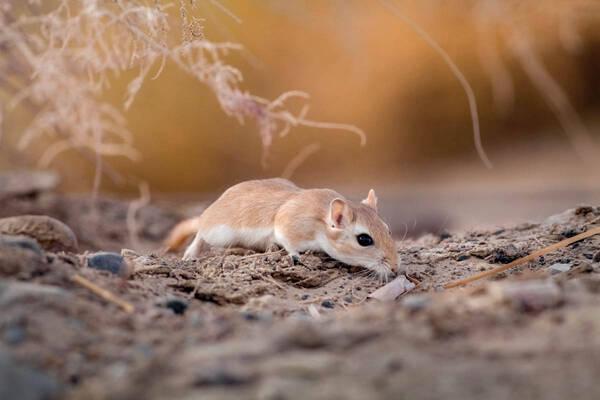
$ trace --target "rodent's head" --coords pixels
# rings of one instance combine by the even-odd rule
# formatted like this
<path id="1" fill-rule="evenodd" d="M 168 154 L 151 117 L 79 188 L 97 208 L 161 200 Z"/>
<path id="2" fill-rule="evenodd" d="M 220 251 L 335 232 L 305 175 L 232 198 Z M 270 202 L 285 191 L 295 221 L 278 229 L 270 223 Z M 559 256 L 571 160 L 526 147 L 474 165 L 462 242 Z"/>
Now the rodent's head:
<path id="1" fill-rule="evenodd" d="M 327 221 L 327 236 L 333 251 L 333 257 L 349 265 L 362 266 L 375 272 L 383 279 L 387 279 L 390 275 L 398 271 L 398 258 L 395 244 L 388 225 L 377 215 L 377 198 L 372 188 L 366 198 L 359 204 L 352 203 L 340 198 L 333 199 L 330 203 Z"/>

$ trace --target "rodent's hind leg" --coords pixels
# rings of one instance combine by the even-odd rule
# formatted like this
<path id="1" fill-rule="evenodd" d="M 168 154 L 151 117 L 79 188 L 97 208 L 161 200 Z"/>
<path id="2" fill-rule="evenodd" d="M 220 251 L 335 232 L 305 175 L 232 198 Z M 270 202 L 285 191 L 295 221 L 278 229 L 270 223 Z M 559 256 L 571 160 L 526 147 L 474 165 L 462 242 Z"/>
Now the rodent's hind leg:
<path id="1" fill-rule="evenodd" d="M 204 241 L 200 232 L 197 232 L 192 243 L 188 247 L 185 252 L 182 258 L 184 260 L 190 260 L 198 257 L 208 246 L 206 242 Z"/>

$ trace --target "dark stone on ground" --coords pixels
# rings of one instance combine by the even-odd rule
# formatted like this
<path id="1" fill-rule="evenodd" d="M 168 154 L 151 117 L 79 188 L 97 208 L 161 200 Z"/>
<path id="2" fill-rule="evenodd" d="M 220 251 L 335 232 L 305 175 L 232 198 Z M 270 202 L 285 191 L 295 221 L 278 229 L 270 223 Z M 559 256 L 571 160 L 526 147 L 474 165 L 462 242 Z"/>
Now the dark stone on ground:
<path id="1" fill-rule="evenodd" d="M 186 310 L 187 309 L 189 304 L 187 300 L 182 298 L 173 296 L 168 298 L 165 304 L 166 307 L 170 309 L 176 314 L 183 315 Z"/>
<path id="2" fill-rule="evenodd" d="M 333 309 L 334 308 L 334 304 L 330 301 L 326 300 L 327 301 L 323 301 L 321 304 L 322 307 L 327 308 Z"/>
<path id="3" fill-rule="evenodd" d="M 122 256 L 116 253 L 105 252 L 102 252 L 89 255 L 87 259 L 87 263 L 88 267 L 99 270 L 107 271 L 113 274 L 118 275 L 125 275 L 127 272 L 127 264 Z"/>

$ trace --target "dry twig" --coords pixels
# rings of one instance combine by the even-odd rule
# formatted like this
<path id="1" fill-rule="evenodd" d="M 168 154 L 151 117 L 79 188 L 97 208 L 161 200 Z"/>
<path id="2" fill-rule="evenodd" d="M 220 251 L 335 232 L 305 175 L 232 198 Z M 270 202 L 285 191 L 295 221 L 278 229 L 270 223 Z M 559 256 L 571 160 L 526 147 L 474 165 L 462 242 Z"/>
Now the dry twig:
<path id="1" fill-rule="evenodd" d="M 86 288 L 101 297 L 105 300 L 113 303 L 117 305 L 122 308 L 125 312 L 130 313 L 135 312 L 135 307 L 130 303 L 118 297 L 112 293 L 100 287 L 83 277 L 79 275 L 72 275 L 71 280 L 80 285 Z"/>

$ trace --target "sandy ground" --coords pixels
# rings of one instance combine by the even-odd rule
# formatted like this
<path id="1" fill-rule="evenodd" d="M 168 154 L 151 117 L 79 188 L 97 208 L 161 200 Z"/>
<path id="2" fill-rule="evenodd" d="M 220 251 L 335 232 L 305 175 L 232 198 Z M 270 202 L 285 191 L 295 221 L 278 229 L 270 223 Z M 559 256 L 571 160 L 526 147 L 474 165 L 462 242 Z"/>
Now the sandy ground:
<path id="1" fill-rule="evenodd" d="M 0 195 L 0 217 L 40 213 L 60 219 L 72 228 L 80 242 L 78 252 L 49 252 L 24 238 L 0 236 L 0 397 L 27 399 L 58 398 L 91 399 L 162 398 L 357 399 L 398 398 L 437 399 L 441 398 L 532 399 L 600 398 L 600 346 L 600 237 L 591 237 L 495 277 L 460 289 L 442 290 L 445 283 L 484 271 L 576 234 L 600 225 L 600 207 L 578 207 L 543 221 L 523 223 L 492 230 L 452 231 L 398 242 L 398 253 L 411 276 L 420 282 L 416 289 L 393 302 L 381 303 L 366 296 L 382 284 L 361 268 L 349 267 L 318 254 L 303 254 L 299 265 L 293 265 L 283 252 L 262 254 L 240 249 L 209 253 L 199 260 L 182 262 L 177 255 L 161 256 L 158 251 L 123 251 L 125 262 L 119 274 L 89 268 L 86 256 L 98 250 L 120 251 L 133 246 L 126 224 L 128 202 L 100 198 L 93 207 L 90 198 L 61 195 L 42 189 Z M 140 209 L 137 244 L 146 249 L 158 249 L 165 234 L 182 216 L 179 209 L 156 205 Z M 72 280 L 79 275 L 134 306 L 130 313 Z"/>

